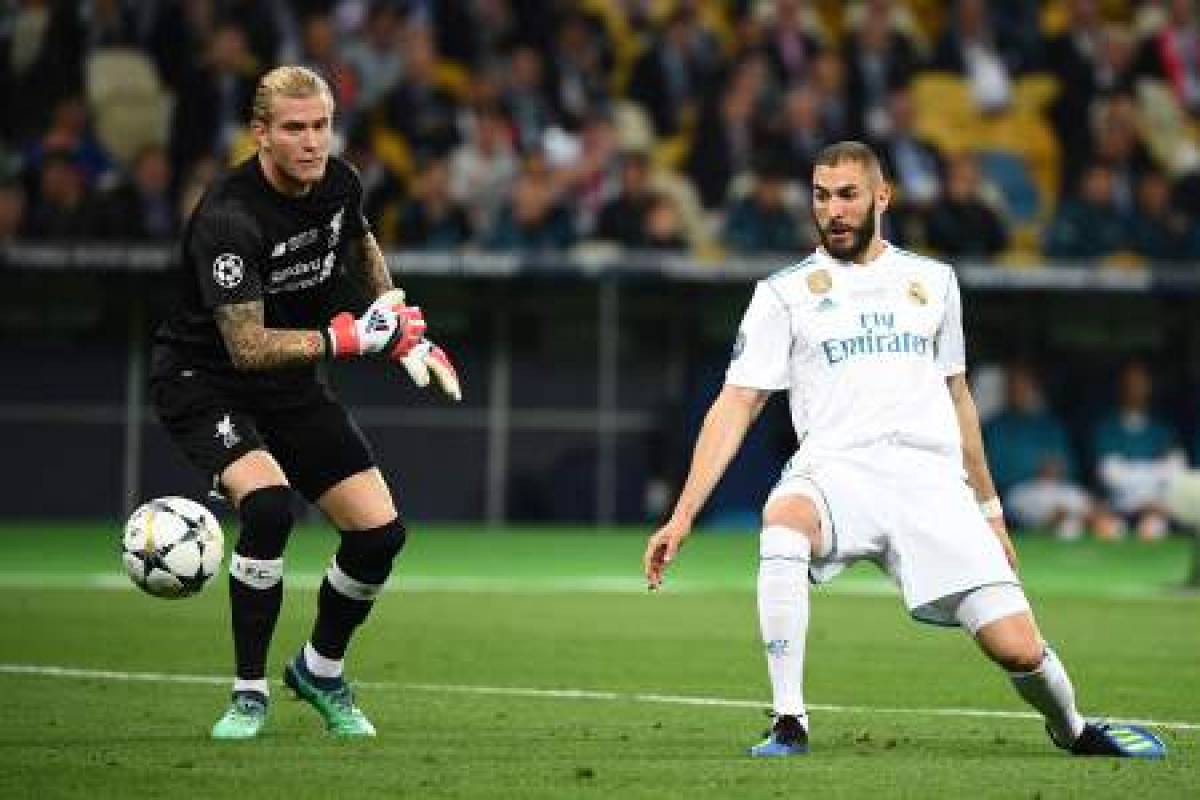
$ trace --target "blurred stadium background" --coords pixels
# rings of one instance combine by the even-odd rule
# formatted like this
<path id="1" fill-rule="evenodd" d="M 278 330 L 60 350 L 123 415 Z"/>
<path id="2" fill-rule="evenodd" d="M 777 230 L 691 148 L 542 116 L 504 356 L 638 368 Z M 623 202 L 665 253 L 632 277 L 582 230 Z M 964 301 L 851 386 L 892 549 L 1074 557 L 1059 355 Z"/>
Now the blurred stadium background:
<path id="1" fill-rule="evenodd" d="M 0 4 L 0 436 L 0 525 L 6 622 L 52 632 L 73 607 L 20 601 L 37 587 L 72 586 L 78 600 L 120 614 L 151 601 L 79 588 L 102 562 L 65 555 L 104 535 L 142 498 L 173 493 L 202 498 L 208 487 L 168 444 L 145 401 L 147 337 L 168 304 L 178 230 L 215 171 L 250 154 L 247 105 L 256 77 L 275 63 L 303 62 L 327 76 L 338 100 L 337 147 L 363 174 L 368 214 L 396 274 L 461 367 L 464 404 L 444 406 L 372 365 L 337 368 L 334 381 L 372 440 L 409 519 L 430 531 L 455 522 L 474 530 L 448 551 L 469 562 L 487 533 L 544 525 L 557 557 L 593 537 L 607 576 L 636 575 L 640 539 L 674 499 L 701 416 L 720 384 L 733 334 L 755 279 L 797 260 L 814 243 L 807 202 L 810 160 L 825 143 L 853 136 L 877 146 L 898 194 L 886 235 L 898 245 L 954 263 L 964 292 L 972 378 L 998 480 L 1036 564 L 1054 565 L 1032 591 L 1053 598 L 1064 574 L 1074 595 L 1136 628 L 1137 595 L 1157 595 L 1185 582 L 1191 531 L 1165 514 L 1164 493 L 1172 478 L 1200 459 L 1200 12 L 1191 0 L 858 0 L 293 0 L 24 0 Z M 774 400 L 707 510 L 708 527 L 752 532 L 760 503 L 794 444 L 784 402 Z M 1155 680 L 1176 686 L 1196 679 L 1196 601 L 1161 597 L 1144 636 L 1116 653 L 1161 652 Z M 9 646 L 0 661 L 222 673 L 225 656 L 161 665 L 75 640 L 69 649 L 50 636 L 30 652 Z M 488 678 L 432 657 L 412 680 L 671 688 L 652 674 L 561 669 Z M 737 670 L 695 678 L 694 691 L 746 695 L 759 679 L 748 604 Z M 1047 607 L 1079 649 L 1102 657 L 1093 637 L 1112 637 L 1081 599 Z M 1197 721 L 1200 707 L 1135 692 L 1100 695 L 1112 710 Z M 222 603 L 212 596 L 186 613 L 179 632 L 213 636 Z M 530 579 L 520 534 L 494 563 L 516 583 Z M 15 791 L 47 784 L 16 748 Z M 423 572 L 416 553 L 415 579 L 434 585 L 479 567 Z M 392 680 L 391 660 L 376 647 L 366 677 Z M 53 703 L 38 678 L 7 677 L 36 700 Z M 1095 682 L 1127 686 L 1140 672 L 1095 671 Z M 505 591 L 503 583 L 449 584 L 444 592 Z M 714 584 L 748 601 L 750 585 L 726 575 Z M 578 608 L 590 616 L 608 602 L 601 593 Z M 149 613 L 166 624 L 180 611 L 157 605 Z M 696 567 L 720 572 L 721 550 Z"/>

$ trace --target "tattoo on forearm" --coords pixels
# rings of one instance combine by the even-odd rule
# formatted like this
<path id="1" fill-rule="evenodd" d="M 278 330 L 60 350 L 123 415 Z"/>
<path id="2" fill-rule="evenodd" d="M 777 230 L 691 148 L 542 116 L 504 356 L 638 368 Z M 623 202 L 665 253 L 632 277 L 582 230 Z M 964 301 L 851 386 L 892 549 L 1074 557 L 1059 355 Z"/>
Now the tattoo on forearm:
<path id="1" fill-rule="evenodd" d="M 387 266 L 386 259 L 372 234 L 368 233 L 353 244 L 352 270 L 371 301 L 394 286 Z"/>
<path id="2" fill-rule="evenodd" d="M 261 300 L 244 303 L 220 306 L 215 309 L 214 316 L 234 366 L 242 370 L 268 370 L 314 363 L 322 359 L 325 348 L 323 337 L 316 331 L 271 329 L 264 326 L 264 308 Z"/>

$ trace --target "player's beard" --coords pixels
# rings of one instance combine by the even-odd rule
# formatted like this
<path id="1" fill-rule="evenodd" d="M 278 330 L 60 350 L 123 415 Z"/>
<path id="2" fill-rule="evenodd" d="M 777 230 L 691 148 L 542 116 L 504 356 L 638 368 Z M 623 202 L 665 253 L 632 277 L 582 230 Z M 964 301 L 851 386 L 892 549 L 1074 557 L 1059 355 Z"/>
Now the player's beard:
<path id="1" fill-rule="evenodd" d="M 861 225 L 851 229 L 851 239 L 849 244 L 843 247 L 839 247 L 834 244 L 829 229 L 817 223 L 818 232 L 823 248 L 833 257 L 841 261 L 853 261 L 863 254 L 868 248 L 876 233 L 875 218 L 875 203 L 873 199 Z"/>

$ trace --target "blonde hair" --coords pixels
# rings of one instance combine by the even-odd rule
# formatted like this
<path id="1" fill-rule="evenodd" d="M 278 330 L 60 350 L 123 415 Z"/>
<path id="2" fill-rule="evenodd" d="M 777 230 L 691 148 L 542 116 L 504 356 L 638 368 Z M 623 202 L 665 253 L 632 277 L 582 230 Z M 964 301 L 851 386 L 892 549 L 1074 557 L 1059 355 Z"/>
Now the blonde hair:
<path id="1" fill-rule="evenodd" d="M 288 65 L 274 68 L 268 72 L 258 81 L 252 105 L 251 121 L 266 124 L 270 123 L 273 99 L 278 96 L 300 99 L 320 94 L 326 98 L 332 111 L 334 104 L 332 93 L 325 79 L 315 71 L 302 66 Z"/>

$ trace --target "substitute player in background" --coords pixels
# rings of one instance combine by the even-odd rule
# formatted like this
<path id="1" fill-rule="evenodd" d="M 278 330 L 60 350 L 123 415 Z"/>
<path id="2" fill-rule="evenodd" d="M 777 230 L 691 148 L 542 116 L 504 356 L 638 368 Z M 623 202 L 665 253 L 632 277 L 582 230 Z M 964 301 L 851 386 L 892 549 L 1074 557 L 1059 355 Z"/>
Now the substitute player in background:
<path id="1" fill-rule="evenodd" d="M 860 143 L 843 141 L 821 152 L 813 171 L 813 213 L 823 246 L 802 262 L 759 283 L 738 333 L 725 385 L 709 411 L 698 438 L 688 478 L 670 520 L 649 538 L 643 564 L 650 588 L 657 588 L 703 505 L 773 391 L 788 389 L 799 446 L 764 505 L 757 602 L 773 698 L 774 721 L 766 739 L 749 750 L 756 757 L 807 753 L 809 725 L 801 686 L 809 606 L 808 581 L 827 581 L 848 564 L 865 558 L 879 564 L 899 585 L 910 614 L 920 621 L 966 628 L 989 658 L 1007 671 L 1018 694 L 1043 715 L 1053 743 L 1076 754 L 1162 758 L 1166 747 L 1153 733 L 1140 727 L 1086 722 L 1076 709 L 1073 688 L 1062 664 L 1042 638 L 1014 570 L 1016 559 L 984 457 L 976 409 L 967 385 L 959 291 L 953 270 L 947 265 L 902 251 L 880 239 L 880 220 L 890 195 L 874 152 Z"/>
<path id="2" fill-rule="evenodd" d="M 215 479 L 215 486 L 236 507 L 242 529 L 230 561 L 230 598 L 236 669 L 231 706 L 211 729 L 214 739 L 246 739 L 258 735 L 266 719 L 269 694 L 264 662 L 282 602 L 283 552 L 293 524 L 293 489 L 314 504 L 341 533 L 341 542 L 322 582 L 312 637 L 284 669 L 284 682 L 321 714 L 330 733 L 346 736 L 374 736 L 373 726 L 356 706 L 343 674 L 343 658 L 354 630 L 365 620 L 407 538 L 389 489 L 360 430 L 333 396 L 319 365 L 329 360 L 373 356 L 403 363 L 420 384 L 432 373 L 441 389 L 458 399 L 457 377 L 444 352 L 423 338 L 425 324 L 419 308 L 405 306 L 361 211 L 363 191 L 355 171 L 330 153 L 333 99 L 323 79 L 306 68 L 285 65 L 265 74 L 257 87 L 251 116 L 258 153 L 213 183 L 190 220 L 183 237 L 183 302 L 156 332 L 150 392 L 165 429 L 190 460 Z M 346 309 L 360 309 L 371 303 L 358 318 Z"/>

